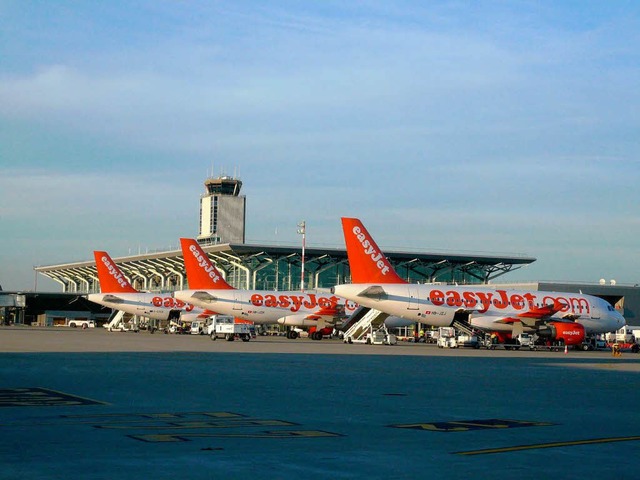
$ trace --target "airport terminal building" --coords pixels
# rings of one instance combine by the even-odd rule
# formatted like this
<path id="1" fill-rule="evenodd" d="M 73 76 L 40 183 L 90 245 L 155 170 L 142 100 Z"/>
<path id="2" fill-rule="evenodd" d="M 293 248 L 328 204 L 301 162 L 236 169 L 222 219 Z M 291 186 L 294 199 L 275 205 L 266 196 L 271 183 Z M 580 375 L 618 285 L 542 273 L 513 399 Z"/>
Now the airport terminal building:
<path id="1" fill-rule="evenodd" d="M 236 177 L 221 176 L 205 179 L 205 190 L 200 199 L 200 222 L 197 240 L 231 285 L 243 289 L 298 290 L 303 284 L 305 289 L 327 289 L 337 284 L 350 283 L 350 275 L 346 250 L 341 248 L 324 248 L 296 246 L 280 246 L 245 243 L 246 197 L 241 195 L 242 181 Z M 524 256 L 483 255 L 405 251 L 385 251 L 386 255 L 401 277 L 412 283 L 438 282 L 464 284 L 495 284 L 496 279 L 509 272 L 534 262 L 535 258 Z M 188 288 L 181 250 L 167 250 L 124 257 L 113 258 L 134 287 L 142 291 L 170 292 Z M 35 267 L 36 272 L 45 275 L 60 284 L 64 295 L 74 298 L 84 294 L 99 292 L 99 284 L 94 259 L 86 261 Z M 640 306 L 640 289 L 597 285 L 576 285 L 540 283 L 526 287 L 555 291 L 580 291 L 605 297 L 628 317 L 635 318 Z M 21 302 L 28 305 L 31 294 L 27 292 Z"/>
<path id="2" fill-rule="evenodd" d="M 249 289 L 296 290 L 303 284 L 306 289 L 325 288 L 350 281 L 349 268 L 345 249 L 308 247 L 302 250 L 302 246 L 276 246 L 245 243 L 246 197 L 240 194 L 242 183 L 239 179 L 224 176 L 205 180 L 205 191 L 200 200 L 200 226 L 197 240 L 231 285 L 237 288 Z M 536 259 L 525 256 L 509 256 L 431 253 L 403 251 L 386 251 L 386 255 L 402 277 L 411 282 L 456 282 L 460 284 L 486 283 L 508 272 L 531 263 Z M 169 292 L 187 287 L 181 250 L 171 250 L 124 257 L 114 259 L 137 290 Z M 64 293 L 91 293 L 99 291 L 95 262 L 91 259 L 84 262 L 35 267 L 36 271 L 52 279 L 61 285 Z M 304 261 L 304 280 L 302 277 Z"/>

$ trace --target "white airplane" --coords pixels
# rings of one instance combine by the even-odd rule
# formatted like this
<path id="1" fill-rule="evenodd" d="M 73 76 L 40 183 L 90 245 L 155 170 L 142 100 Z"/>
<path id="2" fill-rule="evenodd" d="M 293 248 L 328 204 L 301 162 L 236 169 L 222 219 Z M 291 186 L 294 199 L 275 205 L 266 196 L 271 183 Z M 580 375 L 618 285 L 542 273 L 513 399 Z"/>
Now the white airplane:
<path id="1" fill-rule="evenodd" d="M 88 299 L 101 305 L 130 314 L 163 321 L 172 320 L 190 322 L 199 318 L 203 319 L 215 313 L 178 300 L 167 294 L 141 292 L 135 289 L 126 278 L 120 269 L 105 251 L 93 251 L 96 264 L 101 293 L 88 294 Z"/>
<path id="2" fill-rule="evenodd" d="M 502 342 L 523 332 L 534 333 L 550 341 L 571 345 L 581 344 L 587 334 L 603 333 L 616 330 L 625 325 L 625 318 L 605 300 L 595 296 L 582 294 L 499 289 L 482 286 L 461 286 L 430 284 L 410 284 L 400 278 L 359 219 L 352 218 L 341 218 L 353 284 L 336 285 L 332 290 L 335 294 L 365 306 L 431 326 L 449 326 L 462 316 L 473 326 L 484 331 L 495 333 Z"/>
<path id="3" fill-rule="evenodd" d="M 308 327 L 312 339 L 319 340 L 326 334 L 330 333 L 336 323 L 341 321 L 355 310 L 357 306 L 328 292 L 312 291 L 280 291 L 242 290 L 236 289 L 227 283 L 197 242 L 192 239 L 180 239 L 189 286 L 189 290 L 176 291 L 173 295 L 176 299 L 206 308 L 213 309 L 217 312 L 248 320 L 258 324 L 280 324 L 289 327 Z M 297 338 L 298 334 L 293 328 L 289 328 L 287 334 L 288 338 Z"/>

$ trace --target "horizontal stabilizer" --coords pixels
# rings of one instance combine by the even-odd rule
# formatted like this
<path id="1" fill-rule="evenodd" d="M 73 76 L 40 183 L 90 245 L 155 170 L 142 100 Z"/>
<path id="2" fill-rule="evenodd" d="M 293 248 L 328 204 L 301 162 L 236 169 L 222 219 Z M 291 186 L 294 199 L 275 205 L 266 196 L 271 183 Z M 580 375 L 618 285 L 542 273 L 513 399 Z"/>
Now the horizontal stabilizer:
<path id="1" fill-rule="evenodd" d="M 103 296 L 103 300 L 104 302 L 115 303 L 125 303 L 125 301 L 124 299 L 114 295 L 105 295 Z"/>
<path id="2" fill-rule="evenodd" d="M 380 300 L 387 297 L 387 295 L 383 287 L 378 285 L 374 285 L 376 286 L 371 286 L 360 292 L 358 296 L 366 297 Z"/>
<path id="3" fill-rule="evenodd" d="M 218 298 L 205 291 L 198 291 L 194 293 L 193 292 L 192 298 L 196 299 L 203 302 L 212 303 L 218 301 Z"/>

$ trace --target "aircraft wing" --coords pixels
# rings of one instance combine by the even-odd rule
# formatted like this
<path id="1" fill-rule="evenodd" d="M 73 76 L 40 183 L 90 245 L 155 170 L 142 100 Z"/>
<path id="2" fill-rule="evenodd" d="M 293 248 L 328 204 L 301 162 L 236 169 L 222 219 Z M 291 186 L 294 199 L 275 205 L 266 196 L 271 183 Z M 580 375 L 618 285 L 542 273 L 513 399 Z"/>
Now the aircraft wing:
<path id="1" fill-rule="evenodd" d="M 518 318 L 526 325 L 530 326 L 544 322 L 550 319 L 554 315 L 562 310 L 565 307 L 559 302 L 555 302 L 554 304 L 550 304 L 542 307 L 532 307 L 529 311 L 518 314 Z M 575 313 L 567 312 L 561 316 L 561 319 L 566 322 L 573 322 L 581 316 Z M 557 318 L 553 320 L 558 321 Z"/>
<path id="2" fill-rule="evenodd" d="M 533 307 L 529 310 L 515 315 L 507 316 L 491 316 L 481 315 L 474 317 L 472 324 L 481 328 L 491 330 L 492 327 L 499 329 L 498 325 L 510 325 L 512 329 L 512 334 L 515 336 L 523 332 L 525 327 L 535 329 L 550 320 L 552 316 L 564 307 L 560 304 L 548 305 L 541 307 Z M 567 313 L 560 318 L 562 319 L 554 318 L 553 321 L 560 322 L 573 323 L 580 315 L 571 313 Z"/>
<path id="3" fill-rule="evenodd" d="M 555 304 L 551 304 L 540 307 L 534 306 L 530 308 L 527 312 L 519 313 L 517 316 L 521 318 L 525 318 L 540 319 L 540 320 L 549 318 L 562 309 L 563 305 L 558 302 L 553 303 Z"/>
<path id="4" fill-rule="evenodd" d="M 344 305 L 337 305 L 334 307 L 322 307 L 313 312 L 305 313 L 299 313 L 292 315 L 287 315 L 278 319 L 278 323 L 285 325 L 296 326 L 316 326 L 323 329 L 325 325 L 333 325 L 342 320 L 346 317 L 344 311 Z"/>
<path id="5" fill-rule="evenodd" d="M 527 318 L 519 318 L 516 316 L 505 316 L 501 317 L 497 316 L 491 316 L 479 315 L 471 319 L 471 324 L 483 330 L 494 330 L 505 331 L 505 325 L 508 325 L 507 329 L 511 330 L 512 335 L 516 336 L 524 331 L 524 327 L 534 328 L 536 324 L 540 322 L 540 320 Z"/>
<path id="6" fill-rule="evenodd" d="M 337 322 L 346 318 L 344 305 L 337 305 L 333 307 L 322 307 L 317 310 L 306 315 L 305 318 L 309 320 L 323 320 L 328 323 L 332 324 Z"/>

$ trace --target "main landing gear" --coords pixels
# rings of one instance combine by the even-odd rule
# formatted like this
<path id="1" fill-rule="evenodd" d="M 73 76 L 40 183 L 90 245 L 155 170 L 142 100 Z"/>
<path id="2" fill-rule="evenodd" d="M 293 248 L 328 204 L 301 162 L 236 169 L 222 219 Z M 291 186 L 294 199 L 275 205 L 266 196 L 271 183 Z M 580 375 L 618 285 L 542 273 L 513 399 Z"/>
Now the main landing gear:
<path id="1" fill-rule="evenodd" d="M 289 339 L 297 339 L 300 335 L 298 331 L 293 329 L 294 328 L 291 328 L 287 330 L 286 337 Z M 318 341 L 323 339 L 323 335 L 322 331 L 314 331 L 309 334 L 310 339 Z"/>

